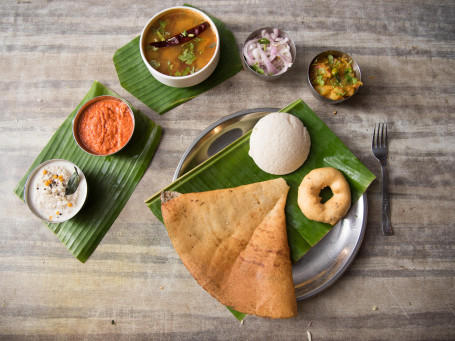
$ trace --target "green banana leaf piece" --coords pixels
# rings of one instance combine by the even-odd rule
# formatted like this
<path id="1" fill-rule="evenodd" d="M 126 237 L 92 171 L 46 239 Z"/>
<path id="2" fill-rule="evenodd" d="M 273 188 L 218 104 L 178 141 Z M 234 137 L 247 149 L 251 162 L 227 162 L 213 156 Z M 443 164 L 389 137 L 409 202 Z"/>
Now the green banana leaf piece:
<path id="1" fill-rule="evenodd" d="M 240 321 L 241 321 L 249 314 L 242 313 L 235 310 L 230 307 L 227 307 L 226 305 L 226 307 L 234 316 L 235 317 Z"/>
<path id="2" fill-rule="evenodd" d="M 161 83 L 154 78 L 149 71 L 143 61 L 140 54 L 139 43 L 140 37 L 138 36 L 115 52 L 113 60 L 121 86 L 146 105 L 159 114 L 163 114 L 175 107 L 186 102 L 221 83 L 233 76 L 243 69 L 237 45 L 233 34 L 221 21 L 214 17 L 209 15 L 215 24 L 219 32 L 220 38 L 220 57 L 218 65 L 212 75 L 201 83 L 191 87 L 185 88 L 175 88 L 167 86 Z"/>
<path id="3" fill-rule="evenodd" d="M 73 112 L 69 115 L 44 148 L 25 175 L 17 185 L 14 191 L 23 201 L 24 187 L 28 176 L 34 168 L 44 161 L 51 159 L 66 159 L 76 164 L 83 172 L 88 182 L 88 196 L 85 204 L 81 211 L 73 218 L 64 223 L 45 223 L 57 236 L 79 261 L 85 262 L 96 248 L 122 210 L 149 165 L 161 138 L 161 127 L 157 125 L 145 115 L 131 106 L 135 117 L 135 130 L 132 138 L 126 147 L 116 154 L 104 157 L 91 155 L 81 150 L 75 142 L 72 135 L 72 121 L 79 108 L 87 101 L 95 96 L 106 95 L 119 96 L 99 83 L 95 81 L 86 95 Z"/>
<path id="4" fill-rule="evenodd" d="M 350 185 L 352 196 L 352 203 L 356 202 L 366 190 L 375 177 L 353 154 L 311 109 L 302 100 L 298 100 L 281 110 L 296 116 L 302 121 L 308 130 L 311 137 L 311 147 L 309 156 L 304 165 L 294 172 L 288 175 L 282 176 L 287 182 L 290 187 L 286 207 L 286 217 L 288 237 L 291 253 L 291 259 L 294 264 L 313 246 L 325 236 L 332 226 L 328 224 L 313 221 L 306 218 L 301 211 L 297 203 L 298 187 L 306 174 L 316 168 L 331 166 L 338 169 L 343 173 Z M 266 173 L 259 169 L 248 154 L 251 131 L 246 134 L 206 161 L 185 174 L 167 187 L 163 189 L 183 193 L 208 191 L 209 190 L 234 187 L 246 184 L 277 178 L 276 176 Z M 145 201 L 147 205 L 158 219 L 163 221 L 161 213 L 160 191 Z"/>

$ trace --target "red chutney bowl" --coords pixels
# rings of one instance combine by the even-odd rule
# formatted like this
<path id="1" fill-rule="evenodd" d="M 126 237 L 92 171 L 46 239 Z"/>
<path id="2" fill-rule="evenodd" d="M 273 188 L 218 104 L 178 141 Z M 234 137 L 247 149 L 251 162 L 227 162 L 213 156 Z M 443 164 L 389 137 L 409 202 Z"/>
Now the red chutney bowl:
<path id="1" fill-rule="evenodd" d="M 73 123 L 73 136 L 76 142 L 81 149 L 90 154 L 98 156 L 104 156 L 111 155 L 118 152 L 125 147 L 131 139 L 135 126 L 135 121 L 133 112 L 129 105 L 124 101 L 114 96 L 105 95 L 96 97 L 88 101 L 80 108 L 75 117 Z"/>

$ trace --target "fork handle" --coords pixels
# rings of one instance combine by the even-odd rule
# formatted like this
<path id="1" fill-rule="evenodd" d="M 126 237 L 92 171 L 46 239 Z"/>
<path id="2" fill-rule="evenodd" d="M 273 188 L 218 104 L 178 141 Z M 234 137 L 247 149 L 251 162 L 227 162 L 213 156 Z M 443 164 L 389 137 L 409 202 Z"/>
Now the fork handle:
<path id="1" fill-rule="evenodd" d="M 391 224 L 390 215 L 389 193 L 388 188 L 388 183 L 387 166 L 383 164 L 382 169 L 382 192 L 383 196 L 382 205 L 382 222 L 383 234 L 387 236 L 393 235 L 393 232 Z"/>

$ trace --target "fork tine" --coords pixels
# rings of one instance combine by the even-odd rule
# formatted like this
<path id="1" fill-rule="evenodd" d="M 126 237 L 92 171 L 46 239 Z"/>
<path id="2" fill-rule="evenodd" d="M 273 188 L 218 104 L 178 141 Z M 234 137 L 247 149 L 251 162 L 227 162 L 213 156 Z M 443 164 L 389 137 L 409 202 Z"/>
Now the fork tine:
<path id="1" fill-rule="evenodd" d="M 384 125 L 383 123 L 379 123 L 380 129 L 380 138 L 379 147 L 382 148 L 384 147 Z"/>
<path id="2" fill-rule="evenodd" d="M 381 146 L 381 123 L 378 123 L 377 130 L 377 131 L 376 148 L 380 148 Z"/>
<path id="3" fill-rule="evenodd" d="M 384 142 L 384 146 L 387 150 L 388 146 L 387 131 L 387 123 L 383 124 L 385 125 L 385 133 Z"/>
<path id="4" fill-rule="evenodd" d="M 376 142 L 375 144 L 376 140 L 376 125 L 375 123 L 373 133 L 372 144 L 372 148 L 375 148 Z"/>

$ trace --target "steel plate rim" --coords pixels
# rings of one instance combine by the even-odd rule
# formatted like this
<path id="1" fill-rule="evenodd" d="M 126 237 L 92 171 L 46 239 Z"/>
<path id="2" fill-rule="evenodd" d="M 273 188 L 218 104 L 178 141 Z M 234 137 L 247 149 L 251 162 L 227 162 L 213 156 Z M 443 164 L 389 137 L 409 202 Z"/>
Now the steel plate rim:
<path id="1" fill-rule="evenodd" d="M 206 128 L 194 139 L 190 145 L 186 150 L 180 160 L 174 173 L 172 181 L 175 181 L 179 177 L 181 169 L 185 161 L 191 153 L 199 141 L 215 128 L 223 123 L 232 119 L 238 117 L 253 113 L 260 112 L 273 112 L 281 110 L 277 108 L 254 108 L 252 109 L 248 109 L 233 113 L 222 118 L 213 123 Z"/>
<path id="2" fill-rule="evenodd" d="M 364 239 L 368 214 L 368 205 L 366 191 L 361 197 L 357 203 L 361 200 L 363 204 L 363 211 L 362 226 L 353 250 L 343 266 L 338 270 L 336 274 L 329 279 L 329 280 L 319 287 L 309 292 L 298 297 L 297 301 L 305 300 L 314 296 L 329 288 L 330 287 L 341 278 L 350 266 L 356 257 L 359 251 Z"/>

